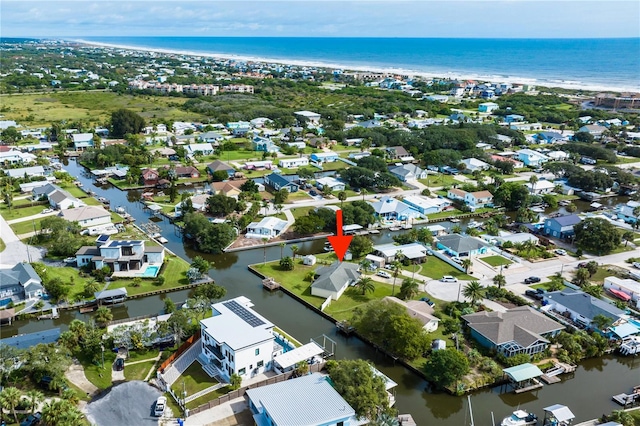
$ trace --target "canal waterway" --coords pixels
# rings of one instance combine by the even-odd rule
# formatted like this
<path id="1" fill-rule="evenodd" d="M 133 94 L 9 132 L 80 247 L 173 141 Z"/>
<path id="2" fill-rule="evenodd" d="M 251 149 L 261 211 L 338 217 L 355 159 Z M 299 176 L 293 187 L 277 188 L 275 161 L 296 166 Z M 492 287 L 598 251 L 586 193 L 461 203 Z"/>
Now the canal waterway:
<path id="1" fill-rule="evenodd" d="M 212 278 L 227 289 L 227 297 L 245 296 L 251 299 L 257 311 L 302 342 L 326 334 L 337 342 L 336 358 L 362 358 L 370 360 L 397 383 L 396 394 L 396 406 L 401 413 L 411 413 L 419 425 L 448 425 L 463 426 L 471 424 L 466 398 L 430 391 L 426 382 L 402 366 L 385 357 L 354 337 L 346 338 L 336 333 L 335 325 L 283 293 L 263 291 L 259 278 L 248 271 L 247 265 L 263 262 L 263 248 L 218 255 L 203 255 L 185 247 L 179 234 L 167 219 L 156 220 L 168 242 L 165 247 L 188 260 L 199 254 L 216 264 L 210 272 Z M 491 425 L 492 412 L 497 423 L 518 407 L 543 415 L 543 407 L 558 403 L 568 405 L 577 416 L 578 421 L 594 418 L 619 407 L 610 400 L 612 395 L 628 391 L 634 386 L 640 384 L 640 358 L 624 358 L 609 356 L 582 362 L 575 373 L 560 383 L 544 387 L 538 391 L 518 395 L 504 392 L 499 386 L 472 393 L 471 402 L 476 425 Z M 113 208 L 122 206 L 135 218 L 137 224 L 149 222 L 151 216 L 139 202 L 141 191 L 126 192 L 110 186 L 96 186 L 89 172 L 72 160 L 64 168 L 98 196 L 109 199 Z M 127 301 L 123 306 L 113 308 L 115 319 L 161 313 L 165 296 L 179 303 L 189 297 L 189 289 L 166 294 Z M 58 327 L 65 329 L 74 318 L 89 320 L 89 315 L 73 311 L 62 311 L 60 318 L 55 320 L 16 321 L 12 326 L 2 328 L 3 337 Z M 321 239 L 297 244 L 301 254 L 321 252 L 324 243 Z M 276 246 L 266 248 L 267 261 L 280 259 L 281 248 Z M 389 242 L 392 238 L 388 232 L 371 236 L 375 243 Z M 285 256 L 291 252 L 288 244 L 284 249 Z M 579 210 L 587 208 L 589 203 L 584 203 Z"/>

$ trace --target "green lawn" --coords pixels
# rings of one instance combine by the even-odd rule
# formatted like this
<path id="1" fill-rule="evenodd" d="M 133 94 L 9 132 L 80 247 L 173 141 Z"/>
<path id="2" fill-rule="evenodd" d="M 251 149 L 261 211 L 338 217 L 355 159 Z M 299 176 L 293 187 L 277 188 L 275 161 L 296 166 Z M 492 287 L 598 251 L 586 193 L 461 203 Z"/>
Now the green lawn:
<path id="1" fill-rule="evenodd" d="M 498 255 L 494 255 L 492 256 L 482 257 L 481 260 L 490 265 L 494 267 L 496 267 L 513 263 L 513 262 L 506 258 L 502 256 Z"/>
<path id="2" fill-rule="evenodd" d="M 109 350 L 105 350 L 104 355 L 104 367 L 103 369 L 99 362 L 98 365 L 92 363 L 87 359 L 82 356 L 77 357 L 82 365 L 83 365 L 85 374 L 88 380 L 100 389 L 105 389 L 111 386 L 111 373 L 116 356 L 116 354 Z"/>
<path id="3" fill-rule="evenodd" d="M 18 208 L 14 208 L 8 209 L 3 203 L 0 208 L 0 214 L 4 219 L 8 221 L 16 219 L 23 218 L 35 215 L 41 213 L 43 209 L 49 208 L 47 205 L 41 205 L 26 207 Z"/>
<path id="4" fill-rule="evenodd" d="M 333 171 L 347 168 L 348 166 L 347 164 L 341 161 L 334 161 L 336 162 L 324 163 L 323 162 L 322 168 L 323 166 L 323 171 Z"/>
<path id="5" fill-rule="evenodd" d="M 6 245 L 4 241 L 0 238 L 0 252 L 2 252 L 6 249 Z"/>
<path id="6" fill-rule="evenodd" d="M 41 223 L 46 217 L 42 218 L 15 223 L 10 225 L 11 229 L 15 232 L 16 235 L 20 235 L 36 231 L 37 232 L 41 230 Z"/>
<path id="7" fill-rule="evenodd" d="M 129 351 L 128 357 L 126 361 L 127 363 L 154 358 L 158 356 L 160 352 L 158 349 L 146 349 L 138 351 L 133 350 Z"/>
<path id="8" fill-rule="evenodd" d="M 449 187 L 455 184 L 460 185 L 463 183 L 455 179 L 453 175 L 438 174 L 436 175 L 429 175 L 428 179 L 422 179 L 418 181 L 429 187 L 440 187 L 438 186 Z"/>
<path id="9" fill-rule="evenodd" d="M 315 209 L 315 207 L 311 206 L 307 207 L 302 207 L 290 209 L 293 215 L 296 219 L 300 217 L 308 215 L 309 212 Z"/>
<path id="10" fill-rule="evenodd" d="M 143 279 L 138 287 L 132 287 L 133 279 L 118 279 L 110 282 L 108 289 L 126 287 L 129 296 L 157 290 L 173 288 L 183 286 L 189 284 L 185 274 L 189 268 L 189 264 L 181 258 L 166 254 L 164 258 L 169 259 L 158 274 L 164 276 L 166 282 L 161 286 L 156 285 L 154 280 L 148 279 Z"/>
<path id="11" fill-rule="evenodd" d="M 229 386 L 226 386 L 214 391 L 213 391 L 193 400 L 186 404 L 187 409 L 193 409 L 201 405 L 210 401 L 218 398 L 230 392 L 231 390 Z M 175 410 L 174 413 L 178 413 Z"/>
<path id="12" fill-rule="evenodd" d="M 439 279 L 445 275 L 450 275 L 462 280 L 474 280 L 475 278 L 464 273 L 455 268 L 442 260 L 439 259 L 434 256 L 429 256 L 427 262 L 423 264 L 420 274 L 433 279 Z M 413 271 L 413 269 L 408 269 L 409 271 Z"/>
<path id="13" fill-rule="evenodd" d="M 274 331 L 275 331 L 286 338 L 290 342 L 296 347 L 299 347 L 303 345 L 296 339 L 292 337 L 292 336 L 285 332 L 281 329 L 275 326 L 274 327 Z"/>
<path id="14" fill-rule="evenodd" d="M 186 390 L 188 396 L 205 389 L 218 383 L 215 379 L 211 378 L 203 369 L 200 363 L 196 361 L 194 361 L 175 382 L 172 387 L 177 393 L 182 394 L 183 390 Z"/>
<path id="15" fill-rule="evenodd" d="M 262 152 L 255 151 L 249 150 L 239 150 L 235 151 L 225 151 L 219 156 L 210 156 L 211 160 L 218 159 L 225 162 L 234 161 L 262 161 Z M 277 163 L 277 158 L 276 160 L 269 158 L 266 160 L 271 159 L 274 163 Z"/>
<path id="16" fill-rule="evenodd" d="M 125 364 L 124 373 L 125 379 L 130 381 L 135 380 L 144 380 L 152 367 L 155 365 L 155 361 L 150 361 L 129 365 Z"/>
<path id="17" fill-rule="evenodd" d="M 69 193 L 73 196 L 77 198 L 84 198 L 88 197 L 88 194 L 82 189 L 75 185 L 71 184 L 67 184 L 65 185 L 60 185 L 62 189 L 63 189 Z"/>

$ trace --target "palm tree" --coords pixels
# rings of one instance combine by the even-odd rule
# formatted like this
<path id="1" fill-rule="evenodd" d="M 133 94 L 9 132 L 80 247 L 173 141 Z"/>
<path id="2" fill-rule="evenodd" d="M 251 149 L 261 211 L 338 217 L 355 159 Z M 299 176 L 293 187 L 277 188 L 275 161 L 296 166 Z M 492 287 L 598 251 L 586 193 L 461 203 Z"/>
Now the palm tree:
<path id="1" fill-rule="evenodd" d="M 20 403 L 21 397 L 21 392 L 17 388 L 13 387 L 9 387 L 3 389 L 0 393 L 0 398 L 2 401 L 2 405 L 9 407 L 15 419 L 15 423 L 19 423 L 16 411 L 15 410 L 16 406 Z"/>
<path id="2" fill-rule="evenodd" d="M 49 389 L 52 390 L 58 390 L 58 394 L 61 395 L 62 393 L 63 387 L 66 386 L 66 382 L 64 380 L 61 375 L 56 374 L 52 376 L 52 379 L 49 384 Z"/>
<path id="3" fill-rule="evenodd" d="M 347 199 L 347 195 L 346 191 L 342 191 L 338 192 L 338 199 L 340 200 L 341 206 L 342 208 L 343 202 Z"/>
<path id="4" fill-rule="evenodd" d="M 290 249 L 292 252 L 292 256 L 295 261 L 297 253 L 299 251 L 299 247 L 296 245 L 292 245 L 290 248 Z"/>
<path id="5" fill-rule="evenodd" d="M 363 188 L 361 188 L 361 194 L 364 202 L 365 199 L 365 195 L 367 194 L 367 191 Z"/>
<path id="6" fill-rule="evenodd" d="M 359 264 L 364 275 L 370 272 L 372 264 L 371 260 L 367 259 L 363 259 Z"/>
<path id="7" fill-rule="evenodd" d="M 536 185 L 539 180 L 537 176 L 536 175 L 532 175 L 529 180 L 529 182 L 531 185 L 531 193 L 534 194 L 535 194 L 535 189 Z"/>
<path id="8" fill-rule="evenodd" d="M 281 252 L 280 259 L 284 258 L 283 257 L 283 250 L 286 245 L 286 243 L 282 242 L 280 244 L 279 242 L 280 249 L 281 247 Z"/>
<path id="9" fill-rule="evenodd" d="M 462 229 L 460 225 L 455 225 L 451 228 L 451 232 L 456 234 L 460 234 L 462 233 Z"/>
<path id="10" fill-rule="evenodd" d="M 462 260 L 461 264 L 464 269 L 465 269 L 465 273 L 468 273 L 471 266 L 472 266 L 472 262 L 470 258 L 466 258 Z"/>
<path id="11" fill-rule="evenodd" d="M 627 247 L 629 241 L 633 241 L 635 239 L 635 235 L 634 233 L 630 231 L 627 231 L 623 233 L 621 237 L 625 242 L 625 247 Z"/>
<path id="12" fill-rule="evenodd" d="M 367 292 L 372 293 L 375 291 L 375 286 L 374 282 L 372 278 L 363 276 L 356 282 L 355 286 L 358 288 L 362 291 L 362 295 L 365 295 Z"/>
<path id="13" fill-rule="evenodd" d="M 39 403 L 43 401 L 44 397 L 43 393 L 39 391 L 34 389 L 34 390 L 27 391 L 26 396 L 29 401 L 31 407 L 32 413 L 32 414 L 35 413 L 37 407 Z"/>
<path id="14" fill-rule="evenodd" d="M 401 299 L 411 299 L 417 295 L 419 291 L 419 284 L 417 280 L 410 278 L 406 278 L 403 282 L 400 290 L 399 295 Z"/>
<path id="15" fill-rule="evenodd" d="M 401 266 L 402 266 L 401 262 L 397 260 L 394 260 L 391 265 L 391 266 L 393 273 L 393 279 L 394 277 L 392 291 L 392 297 L 395 293 L 395 290 L 396 280 L 401 270 Z"/>
<path id="16" fill-rule="evenodd" d="M 607 329 L 612 323 L 612 319 L 604 315 L 600 314 L 597 314 L 592 320 L 592 325 L 596 327 L 599 330 L 603 331 Z"/>
<path id="17" fill-rule="evenodd" d="M 634 424 L 634 420 L 632 415 L 628 412 L 624 410 L 614 410 L 608 420 L 615 421 L 625 426 Z"/>
<path id="18" fill-rule="evenodd" d="M 268 242 L 268 238 L 263 237 L 262 239 L 263 245 L 263 264 L 267 265 L 266 264 L 266 243 Z"/>
<path id="19" fill-rule="evenodd" d="M 105 306 L 100 306 L 102 307 L 98 308 L 95 314 L 94 319 L 97 324 L 102 327 L 104 327 L 113 319 L 113 315 L 110 308 L 109 310 L 109 308 Z"/>
<path id="20" fill-rule="evenodd" d="M 502 288 L 505 284 L 506 286 L 506 279 L 504 275 L 500 274 L 499 274 L 495 276 L 494 275 L 493 282 L 498 288 Z"/>
<path id="21" fill-rule="evenodd" d="M 474 280 L 467 284 L 463 291 L 463 295 L 467 298 L 471 299 L 472 306 L 474 305 L 480 300 L 484 297 L 484 289 L 479 282 Z"/>

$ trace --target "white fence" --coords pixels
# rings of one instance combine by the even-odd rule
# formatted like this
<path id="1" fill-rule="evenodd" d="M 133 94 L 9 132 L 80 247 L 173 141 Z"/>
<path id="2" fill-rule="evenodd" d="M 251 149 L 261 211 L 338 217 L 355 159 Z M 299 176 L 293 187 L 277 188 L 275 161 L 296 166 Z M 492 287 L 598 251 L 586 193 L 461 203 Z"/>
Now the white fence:
<path id="1" fill-rule="evenodd" d="M 331 304 L 331 296 L 329 296 L 322 304 L 320 309 L 322 312 L 326 308 Z"/>
<path id="2" fill-rule="evenodd" d="M 466 270 L 459 264 L 455 262 L 448 256 L 442 252 L 435 250 L 431 250 L 434 256 L 442 260 L 448 264 L 454 267 L 460 271 L 466 273 Z"/>

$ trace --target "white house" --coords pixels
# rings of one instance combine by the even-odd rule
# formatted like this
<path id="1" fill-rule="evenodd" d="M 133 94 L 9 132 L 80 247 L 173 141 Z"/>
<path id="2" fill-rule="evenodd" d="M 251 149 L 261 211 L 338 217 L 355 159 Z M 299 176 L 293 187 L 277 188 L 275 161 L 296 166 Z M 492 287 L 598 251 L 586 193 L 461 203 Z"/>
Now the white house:
<path id="1" fill-rule="evenodd" d="M 317 277 L 314 280 L 311 286 L 311 294 L 325 299 L 330 297 L 333 300 L 338 300 L 343 293 L 350 285 L 355 283 L 360 278 L 359 266 L 352 263 L 335 261 L 332 265 L 319 268 L 316 272 Z"/>
<path id="2" fill-rule="evenodd" d="M 304 110 L 306 111 L 298 111 L 294 113 L 297 118 L 300 122 L 306 123 L 314 125 L 319 125 L 320 123 L 321 116 L 320 114 Z"/>
<path id="3" fill-rule="evenodd" d="M 544 293 L 544 299 L 545 303 L 544 310 L 553 310 L 561 314 L 566 313 L 572 320 L 585 326 L 589 326 L 597 315 L 602 315 L 610 319 L 614 325 L 622 319 L 624 315 L 624 311 L 611 304 L 587 294 L 579 290 L 574 290 L 564 289 L 566 290 Z"/>
<path id="4" fill-rule="evenodd" d="M 31 167 L 27 167 L 14 169 L 9 169 L 3 170 L 7 175 L 12 178 L 22 178 L 26 176 L 30 177 L 39 176 L 45 176 L 45 171 L 43 166 L 35 166 Z"/>
<path id="5" fill-rule="evenodd" d="M 421 214 L 424 215 L 440 212 L 451 206 L 451 201 L 443 198 L 439 198 L 429 197 L 418 195 L 407 195 L 402 201 Z"/>
<path id="6" fill-rule="evenodd" d="M 549 160 L 547 156 L 539 152 L 529 149 L 522 149 L 516 152 L 518 160 L 522 161 L 526 166 L 533 167 L 538 167 Z"/>
<path id="7" fill-rule="evenodd" d="M 77 222 L 83 228 L 111 223 L 111 216 L 110 212 L 101 207 L 93 206 L 84 206 L 82 207 L 71 208 L 61 211 L 60 216 L 66 220 L 72 222 Z"/>
<path id="8" fill-rule="evenodd" d="M 253 305 L 248 298 L 241 296 L 233 299 L 213 304 L 212 309 L 212 317 L 200 320 L 202 352 L 199 357 L 203 364 L 205 369 L 215 372 L 217 377 L 228 382 L 232 374 L 238 374 L 244 380 L 272 369 L 272 361 L 275 354 L 282 352 L 282 348 L 275 345 L 274 325 L 265 318 L 252 309 Z"/>
<path id="9" fill-rule="evenodd" d="M 390 263 L 396 260 L 396 256 L 400 253 L 408 260 L 420 263 L 426 258 L 428 250 L 424 245 L 417 243 L 412 243 L 401 245 L 396 245 L 392 243 L 384 244 L 373 246 L 373 252 L 384 258 L 386 263 Z"/>
<path id="10" fill-rule="evenodd" d="M 105 265 L 113 272 L 120 272 L 139 271 L 146 272 L 148 266 L 157 266 L 156 275 L 164 260 L 164 248 L 160 246 L 146 246 L 144 241 L 138 240 L 110 240 L 108 235 L 100 235 L 96 240 L 96 246 L 82 246 L 75 254 L 78 267 L 90 265 L 95 269 L 102 269 Z"/>
<path id="11" fill-rule="evenodd" d="M 269 239 L 274 238 L 281 234 L 287 227 L 288 222 L 284 220 L 274 217 L 265 217 L 259 222 L 253 222 L 248 225 L 247 228 L 246 238 L 265 238 Z"/>
<path id="12" fill-rule="evenodd" d="M 486 191 L 479 191 L 466 193 L 464 199 L 465 203 L 473 210 L 477 209 L 475 208 L 493 207 L 493 196 L 490 192 L 485 190 Z"/>
<path id="13" fill-rule="evenodd" d="M 84 150 L 88 148 L 92 148 L 94 145 L 93 139 L 94 135 L 91 133 L 80 133 L 76 134 L 72 134 L 72 141 L 74 145 L 74 149 L 77 151 L 80 150 Z"/>
<path id="14" fill-rule="evenodd" d="M 466 158 L 461 161 L 461 163 L 465 165 L 465 170 L 471 172 L 471 173 L 477 170 L 481 171 L 486 170 L 490 168 L 489 164 L 481 160 L 474 158 Z"/>
<path id="15" fill-rule="evenodd" d="M 186 148 L 187 152 L 189 156 L 202 155 L 210 155 L 214 153 L 214 148 L 211 143 L 201 143 L 197 144 L 189 144 Z"/>
<path id="16" fill-rule="evenodd" d="M 283 168 L 296 168 L 305 166 L 309 165 L 309 161 L 307 157 L 299 157 L 295 158 L 284 158 L 279 160 L 279 166 Z"/>
<path id="17" fill-rule="evenodd" d="M 376 217 L 389 220 L 407 220 L 421 217 L 420 212 L 407 203 L 388 196 L 385 196 L 380 199 L 372 203 Z"/>
<path id="18" fill-rule="evenodd" d="M 530 183 L 526 183 L 525 185 L 531 194 L 547 194 L 552 193 L 555 188 L 555 184 L 547 180 L 540 180 L 534 184 Z"/>
<path id="19" fill-rule="evenodd" d="M 391 168 L 389 172 L 395 176 L 400 180 L 404 182 L 419 179 L 425 179 L 427 176 L 427 171 L 422 169 L 414 164 L 402 164 L 404 165 Z"/>
<path id="20" fill-rule="evenodd" d="M 0 164 L 10 165 L 17 164 L 27 164 L 35 162 L 38 156 L 28 153 L 24 153 L 12 147 L 8 149 L 0 149 Z M 8 148 L 3 146 L 2 148 Z"/>
<path id="21" fill-rule="evenodd" d="M 605 277 L 604 282 L 604 288 L 619 298 L 627 298 L 619 294 L 618 292 L 626 294 L 629 300 L 635 301 L 636 307 L 640 307 L 640 282 L 632 279 L 621 279 L 614 276 Z"/>
<path id="22" fill-rule="evenodd" d="M 437 330 L 439 322 L 439 319 L 433 315 L 434 309 L 422 300 L 415 300 L 403 301 L 395 297 L 387 296 L 383 300 L 398 304 L 404 307 L 406 311 L 410 316 L 419 320 L 423 325 L 423 329 L 427 332 L 432 332 Z"/>
<path id="23" fill-rule="evenodd" d="M 316 180 L 316 187 L 321 190 L 328 188 L 332 191 L 343 191 L 346 187 L 345 183 L 339 180 L 332 177 L 324 177 Z"/>

